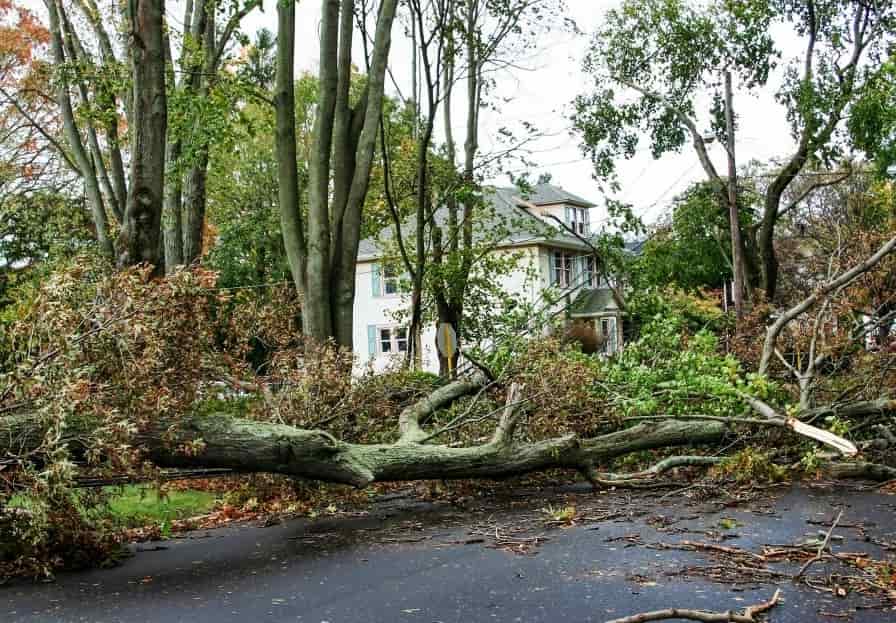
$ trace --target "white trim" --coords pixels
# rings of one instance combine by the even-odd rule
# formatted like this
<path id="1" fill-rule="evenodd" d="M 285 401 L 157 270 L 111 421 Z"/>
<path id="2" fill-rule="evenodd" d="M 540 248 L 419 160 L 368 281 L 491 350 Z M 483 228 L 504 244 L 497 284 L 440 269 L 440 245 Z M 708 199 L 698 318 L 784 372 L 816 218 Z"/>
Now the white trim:
<path id="1" fill-rule="evenodd" d="M 402 325 L 376 325 L 375 329 L 376 333 L 375 337 L 376 355 L 389 355 L 402 354 L 406 353 L 409 347 L 409 337 L 407 327 Z M 389 334 L 388 342 L 389 344 L 389 350 L 384 350 L 383 346 L 386 342 L 383 332 L 388 330 Z M 404 330 L 404 337 L 400 338 L 397 331 Z M 400 348 L 403 341 L 404 349 Z"/>

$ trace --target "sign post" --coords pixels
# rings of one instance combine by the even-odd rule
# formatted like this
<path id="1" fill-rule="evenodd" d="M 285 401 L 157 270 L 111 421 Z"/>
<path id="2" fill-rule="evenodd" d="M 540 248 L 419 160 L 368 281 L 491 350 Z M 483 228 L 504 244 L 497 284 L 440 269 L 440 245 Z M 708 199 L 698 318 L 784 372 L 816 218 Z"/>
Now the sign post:
<path id="1" fill-rule="evenodd" d="M 449 375 L 453 377 L 454 369 L 454 360 L 457 350 L 457 338 L 455 330 L 450 323 L 440 323 L 438 327 L 436 339 L 437 347 L 441 355 L 447 359 Z"/>

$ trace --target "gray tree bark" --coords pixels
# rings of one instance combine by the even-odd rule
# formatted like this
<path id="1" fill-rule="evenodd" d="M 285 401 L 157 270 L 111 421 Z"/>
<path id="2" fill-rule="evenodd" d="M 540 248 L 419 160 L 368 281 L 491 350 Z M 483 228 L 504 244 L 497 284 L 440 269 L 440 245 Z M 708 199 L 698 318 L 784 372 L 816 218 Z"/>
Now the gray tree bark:
<path id="1" fill-rule="evenodd" d="M 297 186 L 290 171 L 281 170 L 281 220 L 284 225 L 284 238 L 294 282 L 301 293 L 304 330 L 308 337 L 321 341 L 332 339 L 341 346 L 351 349 L 356 260 L 360 238 L 363 206 L 367 193 L 383 102 L 385 77 L 391 43 L 391 32 L 398 4 L 397 0 L 381 0 L 374 38 L 371 62 L 364 94 L 354 108 L 348 106 L 348 97 L 351 75 L 350 60 L 354 0 L 322 0 L 322 10 L 319 85 L 320 91 L 309 174 L 307 223 L 301 224 Z M 275 101 L 278 111 L 278 151 L 288 159 L 287 133 L 295 131 L 285 126 L 294 124 L 294 112 L 284 109 L 294 96 L 287 92 L 293 90 L 290 65 L 294 48 L 294 22 L 286 13 L 285 6 L 280 19 L 282 51 L 278 50 L 278 83 Z"/>
<path id="2" fill-rule="evenodd" d="M 84 183 L 86 197 L 91 210 L 98 243 L 102 252 L 110 257 L 114 255 L 112 240 L 109 236 L 106 209 L 94 164 L 84 146 L 76 122 L 67 84 L 60 80 L 56 96 L 63 122 L 63 130 L 74 160 Z M 66 56 L 61 27 L 57 0 L 45 0 L 49 18 L 51 46 L 54 59 L 57 65 L 65 64 Z"/>
<path id="3" fill-rule="evenodd" d="M 301 211 L 296 144 L 294 78 L 295 9 L 294 2 L 277 2 L 278 36 L 276 52 L 276 70 L 274 98 L 276 119 L 275 147 L 278 164 L 278 191 L 280 219 L 286 254 L 297 291 L 301 293 L 306 292 L 306 263 L 304 230 Z"/>
<path id="4" fill-rule="evenodd" d="M 133 111 L 131 121 L 131 182 L 118 243 L 118 266 L 126 266 L 146 262 L 161 270 L 160 242 L 164 187 L 167 116 L 163 30 L 164 0 L 131 0 L 132 36 Z"/>

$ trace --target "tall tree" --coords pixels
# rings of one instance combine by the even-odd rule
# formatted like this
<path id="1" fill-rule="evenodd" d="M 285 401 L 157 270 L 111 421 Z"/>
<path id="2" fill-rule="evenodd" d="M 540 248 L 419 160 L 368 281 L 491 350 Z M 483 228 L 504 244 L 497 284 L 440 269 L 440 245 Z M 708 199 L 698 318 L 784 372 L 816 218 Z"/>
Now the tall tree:
<path id="1" fill-rule="evenodd" d="M 446 149 L 448 160 L 459 168 L 455 192 L 446 197 L 447 218 L 444 223 L 435 225 L 432 232 L 433 273 L 431 281 L 439 323 L 451 324 L 458 336 L 463 336 L 464 301 L 477 260 L 483 257 L 481 245 L 473 239 L 477 213 L 486 210 L 479 187 L 481 175 L 480 144 L 479 140 L 481 113 L 487 102 L 488 89 L 495 85 L 490 75 L 514 63 L 524 52 L 538 47 L 540 34 L 553 25 L 553 17 L 562 13 L 563 3 L 558 0 L 458 0 L 449 4 L 454 18 L 446 23 L 450 37 L 443 56 L 443 108 Z M 465 123 L 462 159 L 460 163 L 454 130 L 453 110 L 454 94 L 462 79 L 463 85 Z M 447 361 L 441 360 L 442 371 L 449 367 Z"/>
<path id="2" fill-rule="evenodd" d="M 313 149 L 309 169 L 307 223 L 302 212 L 296 171 L 294 89 L 295 14 L 293 2 L 278 3 L 278 42 L 275 105 L 277 112 L 277 152 L 280 163 L 280 206 L 284 240 L 294 282 L 302 296 L 304 329 L 307 336 L 320 340 L 333 339 L 341 346 L 351 347 L 356 260 L 361 231 L 364 201 L 367 193 L 383 102 L 385 76 L 391 44 L 391 31 L 397 8 L 398 0 L 381 0 L 371 49 L 370 67 L 363 93 L 353 107 L 349 99 L 352 70 L 352 46 L 355 12 L 355 0 L 322 0 L 319 84 L 320 88 Z"/>
<path id="3" fill-rule="evenodd" d="M 384 192 L 389 209 L 401 262 L 411 282 L 410 305 L 408 362 L 419 366 L 422 359 L 423 295 L 429 260 L 429 237 L 434 221 L 434 212 L 439 207 L 439 199 L 433 200 L 434 188 L 431 178 L 436 156 L 431 150 L 435 126 L 442 95 L 444 63 L 443 58 L 450 45 L 454 0 L 441 0 L 425 3 L 418 0 L 408 0 L 409 26 L 412 49 L 412 95 L 407 103 L 414 117 L 413 136 L 416 140 L 413 188 L 414 214 L 410 224 L 414 228 L 412 244 L 405 240 L 402 228 L 404 215 L 395 192 L 394 169 L 391 165 L 384 120 L 381 128 Z M 419 93 L 423 93 L 425 108 L 421 105 Z"/>
<path id="4" fill-rule="evenodd" d="M 164 25 L 164 0 L 130 0 L 130 11 L 132 27 L 131 46 L 133 85 L 133 110 L 131 120 L 131 147 L 130 186 L 123 215 L 117 250 L 117 264 L 124 266 L 145 262 L 161 268 L 160 255 L 160 231 L 164 191 L 165 159 L 165 145 L 167 126 L 167 106 L 165 76 Z"/>
<path id="5" fill-rule="evenodd" d="M 888 4 L 847 0 L 754 0 L 742 3 L 723 3 L 702 8 L 677 0 L 627 0 L 620 9 L 608 11 L 606 25 L 596 34 L 584 68 L 594 79 L 593 92 L 577 98 L 576 125 L 599 176 L 612 177 L 617 157 L 631 158 L 644 134 L 648 135 L 654 157 L 677 150 L 690 140 L 707 176 L 719 190 L 720 199 L 729 204 L 724 183 L 708 155 L 702 123 L 712 129 L 712 138 L 728 146 L 722 89 L 726 70 L 748 91 L 764 85 L 779 55 L 768 32 L 771 24 L 784 22 L 806 40 L 805 55 L 787 66 L 785 83 L 776 96 L 785 106 L 798 147 L 775 172 L 765 194 L 763 216 L 757 226 L 744 234 L 746 250 L 754 248 L 760 257 L 758 274 L 748 276 L 775 298 L 778 280 L 774 235 L 788 187 L 811 161 L 831 162 L 849 146 L 836 132 L 851 105 L 861 100 L 867 85 L 879 71 L 879 55 L 892 29 L 893 8 Z M 712 106 L 697 115 L 701 95 L 712 95 Z M 620 87 L 638 93 L 636 100 L 619 100 Z M 812 193 L 811 187 L 800 199 Z"/>
<path id="6" fill-rule="evenodd" d="M 774 14 L 763 0 L 742 3 L 699 6 L 679 0 L 628 0 L 620 8 L 609 11 L 604 25 L 595 35 L 584 68 L 594 81 L 593 91 L 576 99 L 575 126 L 582 135 L 584 148 L 594 162 L 596 175 L 608 179 L 615 189 L 615 159 L 632 157 L 643 135 L 647 133 L 654 158 L 691 144 L 720 205 L 726 207 L 731 232 L 732 256 L 738 264 L 732 272 L 739 282 L 748 271 L 737 213 L 735 154 L 735 122 L 731 92 L 735 77 L 747 90 L 764 86 L 777 55 L 768 29 Z M 717 169 L 710 156 L 707 144 L 717 140 L 725 147 L 729 159 L 728 181 Z M 637 97 L 619 100 L 620 87 Z M 702 102 L 703 95 L 711 95 L 708 105 Z"/>
<path id="7" fill-rule="evenodd" d="M 220 0 L 190 1 L 185 3 L 183 35 L 178 63 L 180 80 L 176 79 L 173 69 L 173 55 L 169 38 L 166 51 L 171 67 L 169 81 L 177 97 L 178 120 L 170 132 L 167 146 L 169 179 L 167 184 L 164 221 L 166 269 L 170 271 L 179 264 L 191 264 L 198 260 L 202 252 L 206 216 L 208 170 L 210 142 L 223 139 L 222 121 L 228 118 L 228 108 L 235 108 L 233 99 L 222 95 L 223 86 L 232 77 L 221 70 L 226 58 L 225 54 L 243 19 L 261 4 L 260 0 L 245 0 L 233 4 L 230 12 L 225 12 L 226 4 Z"/>
<path id="8" fill-rule="evenodd" d="M 76 120 L 68 82 L 61 77 L 57 79 L 56 94 L 56 102 L 60 110 L 67 146 L 72 154 L 72 159 L 78 172 L 83 179 L 86 195 L 91 208 L 98 243 L 102 252 L 110 257 L 113 253 L 113 246 L 109 232 L 108 219 L 105 202 L 102 194 L 95 164 L 83 142 Z M 68 60 L 63 34 L 61 4 L 56 0 L 44 0 L 48 14 L 53 60 L 60 69 Z"/>
<path id="9" fill-rule="evenodd" d="M 778 282 L 778 262 L 774 242 L 775 230 L 782 211 L 782 200 L 787 190 L 803 169 L 813 161 L 832 162 L 851 147 L 845 136 L 838 136 L 837 132 L 855 105 L 863 101 L 873 91 L 886 67 L 880 60 L 896 33 L 896 10 L 892 3 L 866 2 L 862 0 L 832 0 L 825 2 L 814 0 L 789 0 L 777 3 L 777 8 L 793 25 L 806 42 L 804 58 L 788 67 L 786 83 L 777 96 L 786 104 L 797 148 L 778 170 L 766 192 L 765 207 L 757 238 L 762 264 L 762 282 L 769 299 L 775 299 Z M 804 192 L 804 197 L 813 192 L 811 187 Z M 818 187 L 826 185 L 819 181 Z"/>

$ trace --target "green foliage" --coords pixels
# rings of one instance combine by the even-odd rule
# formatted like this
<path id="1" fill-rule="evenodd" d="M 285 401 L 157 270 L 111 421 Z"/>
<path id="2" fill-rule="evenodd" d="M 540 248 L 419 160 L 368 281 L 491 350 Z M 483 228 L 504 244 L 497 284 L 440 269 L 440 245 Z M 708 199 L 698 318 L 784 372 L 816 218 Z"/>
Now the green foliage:
<path id="1" fill-rule="evenodd" d="M 772 15 L 770 5 L 762 0 L 701 4 L 677 0 L 627 0 L 619 7 L 607 12 L 602 26 L 594 35 L 583 70 L 593 79 L 592 91 L 576 98 L 575 127 L 582 135 L 586 152 L 592 157 L 598 178 L 612 180 L 618 158 L 632 158 L 644 136 L 648 138 L 651 152 L 655 158 L 681 149 L 690 138 L 689 131 L 671 107 L 693 118 L 697 112 L 697 94 L 709 90 L 716 104 L 704 113 L 718 139 L 722 138 L 718 104 L 721 91 L 721 70 L 728 68 L 750 87 L 765 85 L 776 55 L 769 31 Z M 643 90 L 635 100 L 620 98 L 620 88 L 636 87 Z"/>
<path id="2" fill-rule="evenodd" d="M 693 333 L 702 330 L 717 332 L 725 326 L 728 320 L 714 299 L 705 297 L 699 293 L 691 294 L 672 288 L 653 288 L 635 291 L 627 301 L 632 326 L 639 327 L 646 325 L 649 333 L 651 325 L 669 320 L 680 323 L 683 330 Z"/>
<path id="3" fill-rule="evenodd" d="M 644 325 L 639 339 L 631 344 L 608 366 L 601 382 L 616 395 L 613 401 L 615 409 L 625 415 L 680 415 L 694 413 L 724 416 L 734 416 L 742 410 L 742 403 L 734 391 L 743 376 L 740 365 L 732 356 L 719 354 L 717 335 L 703 328 L 692 334 L 687 331 L 687 321 L 683 315 L 658 315 Z"/>
<path id="4" fill-rule="evenodd" d="M 896 53 L 891 52 L 890 59 L 869 79 L 868 86 L 863 95 L 854 105 L 848 121 L 848 128 L 857 147 L 865 152 L 866 156 L 874 161 L 880 172 L 885 172 L 896 163 Z"/>
<path id="5" fill-rule="evenodd" d="M 737 484 L 758 483 L 771 483 L 783 481 L 787 478 L 788 472 L 786 468 L 772 462 L 769 455 L 751 446 L 747 446 L 728 457 L 713 469 L 713 474 L 718 478 L 734 480 Z"/>
<path id="6" fill-rule="evenodd" d="M 35 272 L 35 268 L 48 260 L 63 259 L 90 248 L 93 238 L 89 228 L 89 215 L 80 202 L 59 193 L 42 191 L 37 193 L 17 192 L 0 195 L 0 307 L 15 302 L 15 295 L 9 290 L 30 280 L 39 279 L 42 271 Z M 0 178 L 0 187 L 5 186 L 5 181 Z"/>
<path id="7" fill-rule="evenodd" d="M 621 353 L 609 358 L 583 354 L 576 345 L 553 339 L 534 341 L 516 351 L 501 351 L 492 363 L 504 364 L 493 368 L 505 377 L 523 384 L 530 399 L 532 413 L 527 428 L 535 438 L 552 437 L 562 432 L 575 432 L 585 435 L 618 428 L 627 417 L 701 414 L 737 418 L 745 409 L 737 391 L 744 391 L 765 397 L 774 390 L 765 380 L 749 377 L 733 356 L 722 353 L 713 327 L 717 327 L 723 315 L 714 304 L 693 296 L 676 293 L 635 298 L 631 303 L 633 312 L 643 322 L 638 339 L 629 342 Z"/>
<path id="8" fill-rule="evenodd" d="M 702 182 L 692 186 L 673 201 L 671 218 L 668 223 L 660 224 L 644 244 L 631 269 L 633 285 L 636 290 L 653 287 L 674 286 L 692 292 L 704 288 L 721 288 L 724 282 L 731 279 L 730 232 L 727 206 L 720 204 L 718 192 L 708 183 Z M 750 204 L 757 196 L 743 187 L 739 194 L 742 229 L 753 223 L 753 208 Z"/>

